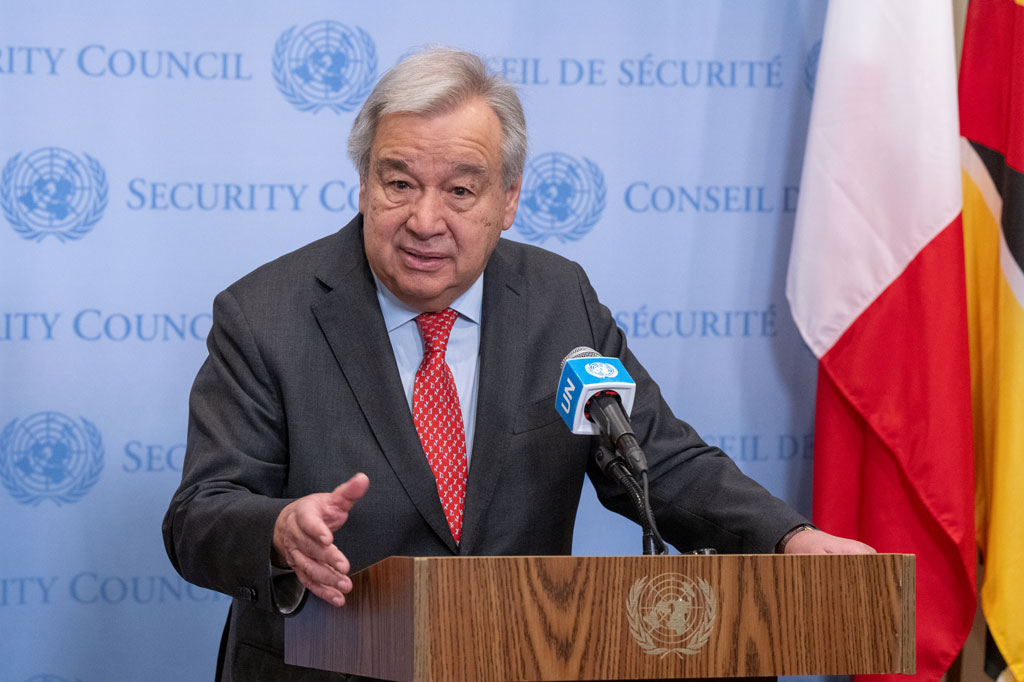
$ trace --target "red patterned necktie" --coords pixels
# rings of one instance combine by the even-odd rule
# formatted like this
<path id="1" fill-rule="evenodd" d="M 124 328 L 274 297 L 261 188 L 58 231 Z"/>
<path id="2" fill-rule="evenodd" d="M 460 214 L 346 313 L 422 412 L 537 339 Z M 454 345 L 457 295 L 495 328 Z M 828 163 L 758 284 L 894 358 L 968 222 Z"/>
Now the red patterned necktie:
<path id="1" fill-rule="evenodd" d="M 424 356 L 415 376 L 413 396 L 413 417 L 417 431 L 436 481 L 438 491 L 449 526 L 456 543 L 460 542 L 467 474 L 466 444 L 461 409 L 453 375 L 444 358 L 450 332 L 457 315 L 450 307 L 441 312 L 420 314 L 416 319 L 424 344 Z"/>

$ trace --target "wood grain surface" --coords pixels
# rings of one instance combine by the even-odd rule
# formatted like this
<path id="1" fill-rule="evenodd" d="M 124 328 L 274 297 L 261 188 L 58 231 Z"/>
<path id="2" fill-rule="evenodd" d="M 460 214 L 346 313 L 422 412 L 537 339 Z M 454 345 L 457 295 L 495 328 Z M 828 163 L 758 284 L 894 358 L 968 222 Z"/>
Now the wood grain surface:
<path id="1" fill-rule="evenodd" d="M 289 663 L 383 678 L 419 682 L 483 682 L 761 677 L 813 674 L 909 673 L 914 671 L 914 556 L 890 555 L 843 556 L 733 555 L 646 557 L 535 557 L 391 558 L 353 576 L 354 589 L 345 607 L 337 608 L 312 598 L 300 614 L 286 622 L 286 659 Z"/>

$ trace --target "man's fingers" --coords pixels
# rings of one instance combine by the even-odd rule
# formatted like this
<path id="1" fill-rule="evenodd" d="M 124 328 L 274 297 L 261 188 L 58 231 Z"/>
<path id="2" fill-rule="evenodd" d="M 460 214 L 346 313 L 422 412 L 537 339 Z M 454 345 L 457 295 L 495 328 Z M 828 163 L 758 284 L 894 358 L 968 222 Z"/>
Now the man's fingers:
<path id="1" fill-rule="evenodd" d="M 312 561 L 332 568 L 340 574 L 346 574 L 350 567 L 348 560 L 337 546 L 333 544 L 332 537 L 328 532 L 328 541 L 324 542 L 303 532 L 299 531 L 286 536 L 283 541 L 286 556 L 292 566 L 292 558 L 297 554 Z"/>
<path id="2" fill-rule="evenodd" d="M 350 565 L 345 555 L 334 545 L 332 544 L 326 547 L 316 548 L 305 555 L 321 565 L 329 567 L 336 572 L 340 576 L 347 575 L 350 569 Z"/>
<path id="3" fill-rule="evenodd" d="M 290 563 L 301 583 L 319 597 L 331 603 L 339 606 L 344 604 L 344 594 L 352 590 L 352 581 L 347 575 L 340 573 L 330 566 L 321 563 L 296 551 L 290 557 Z"/>
<path id="4" fill-rule="evenodd" d="M 872 547 L 864 543 L 854 540 L 846 540 L 836 545 L 833 553 L 846 554 L 867 554 L 876 553 L 876 550 Z"/>
<path id="5" fill-rule="evenodd" d="M 855 540 L 834 536 L 816 529 L 808 529 L 795 534 L 785 546 L 784 552 L 788 554 L 856 554 L 875 553 L 874 548 Z"/>
<path id="6" fill-rule="evenodd" d="M 303 554 L 333 565 L 343 556 L 333 543 L 333 532 L 324 521 L 320 512 L 321 505 L 308 498 L 301 498 L 284 509 L 276 522 L 274 532 L 274 548 L 278 556 L 290 565 L 292 552 L 297 550 Z M 334 556 L 328 556 L 333 550 Z"/>
<path id="7" fill-rule="evenodd" d="M 315 585 L 314 586 L 306 585 L 309 590 L 322 599 L 338 607 L 345 605 L 345 593 L 335 588 Z"/>
<path id="8" fill-rule="evenodd" d="M 304 582 L 329 586 L 340 588 L 350 583 L 348 577 L 329 564 L 323 563 L 298 551 L 293 551 L 290 556 L 290 563 L 296 572 Z"/>
<path id="9" fill-rule="evenodd" d="M 310 504 L 300 505 L 296 508 L 293 519 L 298 531 L 322 545 L 327 545 L 333 542 L 333 531 L 329 526 L 326 520 L 326 515 L 319 505 L 310 500 Z"/>
<path id="10" fill-rule="evenodd" d="M 296 574 L 302 584 L 319 597 L 335 605 L 340 606 L 345 603 L 345 599 L 344 595 L 353 589 L 351 582 L 346 575 L 343 580 L 322 582 L 316 580 L 311 576 L 302 572 L 297 571 Z"/>
<path id="11" fill-rule="evenodd" d="M 343 511 L 348 512 L 354 505 L 366 492 L 369 486 L 369 479 L 364 473 L 357 473 L 348 480 L 335 488 L 330 494 L 331 502 Z"/>
<path id="12" fill-rule="evenodd" d="M 331 493 L 327 494 L 324 515 L 324 521 L 332 532 L 341 527 L 347 520 L 349 512 L 366 492 L 369 486 L 369 478 L 364 474 L 358 473 L 351 478 L 334 489 Z"/>

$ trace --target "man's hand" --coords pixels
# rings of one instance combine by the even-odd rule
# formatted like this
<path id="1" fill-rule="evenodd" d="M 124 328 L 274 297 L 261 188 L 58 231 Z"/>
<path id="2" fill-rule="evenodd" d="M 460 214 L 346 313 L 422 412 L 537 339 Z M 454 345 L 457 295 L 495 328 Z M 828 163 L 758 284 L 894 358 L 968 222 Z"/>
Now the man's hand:
<path id="1" fill-rule="evenodd" d="M 333 543 L 333 533 L 345 523 L 352 508 L 368 489 L 370 479 L 360 472 L 328 493 L 311 494 L 293 501 L 283 509 L 276 520 L 273 536 L 273 563 L 281 567 L 288 566 L 293 569 L 301 583 L 319 597 L 337 606 L 345 604 L 345 595 L 353 588 L 349 576 L 350 564 L 346 557 Z"/>
<path id="2" fill-rule="evenodd" d="M 810 528 L 794 534 L 784 546 L 784 554 L 867 554 L 876 553 L 875 549 L 865 544 L 855 540 L 838 537 L 816 529 Z"/>

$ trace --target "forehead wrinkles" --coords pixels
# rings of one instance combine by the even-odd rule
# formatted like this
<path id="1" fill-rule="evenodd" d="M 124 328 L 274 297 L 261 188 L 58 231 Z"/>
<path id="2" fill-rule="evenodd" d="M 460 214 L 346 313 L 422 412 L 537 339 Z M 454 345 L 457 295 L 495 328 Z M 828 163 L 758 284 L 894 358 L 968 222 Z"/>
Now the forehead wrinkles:
<path id="1" fill-rule="evenodd" d="M 477 163 L 462 161 L 453 161 L 451 162 L 439 162 L 438 164 L 448 177 L 468 177 L 483 182 L 488 179 L 489 172 L 486 165 Z M 375 171 L 379 173 L 390 171 L 413 174 L 415 170 L 414 165 L 402 158 L 390 157 L 382 157 L 375 160 L 374 167 Z"/>

